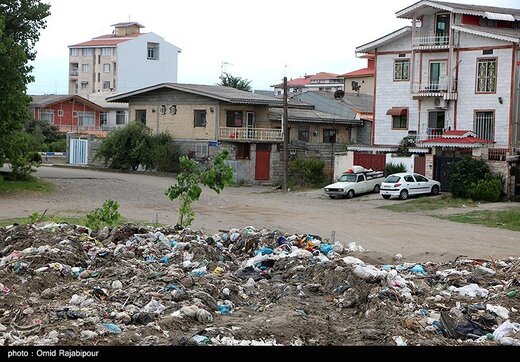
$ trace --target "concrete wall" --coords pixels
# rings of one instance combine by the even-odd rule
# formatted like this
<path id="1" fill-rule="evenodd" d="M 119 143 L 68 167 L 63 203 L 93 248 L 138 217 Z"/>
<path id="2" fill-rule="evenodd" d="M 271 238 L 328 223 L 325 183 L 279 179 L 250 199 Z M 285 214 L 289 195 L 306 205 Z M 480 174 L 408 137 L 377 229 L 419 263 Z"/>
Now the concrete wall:
<path id="1" fill-rule="evenodd" d="M 414 156 L 410 157 L 402 157 L 394 156 L 393 154 L 389 153 L 387 154 L 386 155 L 386 164 L 392 163 L 397 165 L 401 163 L 405 165 L 406 167 L 406 171 L 409 172 L 414 172 Z"/>
<path id="2" fill-rule="evenodd" d="M 289 140 L 298 140 L 298 129 L 309 129 L 309 143 L 314 144 L 323 143 L 323 130 L 335 129 L 337 131 L 336 135 L 336 139 L 338 144 L 345 144 L 351 141 L 351 131 L 348 126 L 333 124 L 300 123 L 292 122 L 291 121 L 290 126 L 289 134 L 290 132 Z"/>
<path id="3" fill-rule="evenodd" d="M 376 79 L 373 76 L 369 77 L 353 77 L 345 78 L 345 92 L 353 94 L 357 93 L 357 91 L 352 90 L 352 82 L 354 81 L 359 83 L 357 84 L 361 85 L 361 87 L 359 92 L 363 94 L 373 95 L 374 93 L 374 88 L 375 84 L 374 79 Z"/>
<path id="4" fill-rule="evenodd" d="M 133 40 L 122 43 L 118 45 L 117 76 L 117 82 L 116 89 L 118 93 L 126 92 L 152 85 L 168 82 L 177 82 L 178 54 L 180 49 L 167 42 L 161 37 L 153 33 L 147 33 L 138 37 Z M 148 42 L 159 44 L 159 60 L 147 60 L 147 48 Z"/>
<path id="5" fill-rule="evenodd" d="M 343 173 L 352 167 L 354 162 L 354 151 L 348 151 L 346 152 L 341 152 L 335 153 L 334 162 L 334 180 L 337 180 L 342 174 Z"/>
<path id="6" fill-rule="evenodd" d="M 501 174 L 505 181 L 504 189 L 504 193 L 509 197 L 513 196 L 514 192 L 512 189 L 511 179 L 511 175 L 509 165 L 507 162 L 497 161 L 486 161 L 492 173 Z"/>

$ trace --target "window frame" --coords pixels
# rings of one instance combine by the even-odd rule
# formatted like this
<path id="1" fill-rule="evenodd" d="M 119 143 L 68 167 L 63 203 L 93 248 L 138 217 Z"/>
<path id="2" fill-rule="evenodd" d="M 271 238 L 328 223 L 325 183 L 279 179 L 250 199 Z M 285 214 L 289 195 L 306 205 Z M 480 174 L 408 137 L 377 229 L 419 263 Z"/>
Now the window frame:
<path id="1" fill-rule="evenodd" d="M 80 84 L 80 88 L 81 90 L 85 90 L 88 89 L 89 85 L 89 82 L 87 81 L 81 81 Z"/>
<path id="2" fill-rule="evenodd" d="M 251 144 L 247 143 L 237 143 L 236 146 L 235 159 L 238 160 L 250 160 L 251 158 Z"/>
<path id="3" fill-rule="evenodd" d="M 93 48 L 82 48 L 82 53 L 81 51 L 82 56 L 93 56 L 94 52 L 93 53 Z"/>
<path id="4" fill-rule="evenodd" d="M 135 112 L 135 120 L 136 122 L 140 122 L 144 124 L 146 124 L 147 120 L 147 110 L 145 109 L 136 109 Z M 141 116 L 144 115 L 144 119 L 143 119 L 139 116 Z M 144 120 L 144 123 L 143 121 Z"/>
<path id="5" fill-rule="evenodd" d="M 160 45 L 159 43 L 149 42 L 147 44 L 147 60 L 151 60 L 158 61 L 159 59 L 159 53 Z"/>
<path id="6" fill-rule="evenodd" d="M 108 119 L 108 113 L 106 112 L 100 112 L 99 114 L 100 124 L 101 126 L 106 125 L 107 125 Z"/>
<path id="7" fill-rule="evenodd" d="M 498 57 L 485 57 L 483 58 L 481 57 L 476 59 L 476 63 L 475 86 L 475 94 L 497 94 L 498 78 Z M 493 91 L 488 91 L 484 90 L 484 91 L 479 90 L 480 81 L 479 80 L 479 64 L 482 62 L 486 62 L 491 63 L 493 60 L 495 63 L 494 89 Z M 488 76 L 486 81 L 485 79 L 485 88 L 489 88 L 489 78 Z M 486 68 L 486 72 L 488 72 L 490 68 Z"/>
<path id="8" fill-rule="evenodd" d="M 207 110 L 203 109 L 205 110 L 194 110 L 194 128 L 206 128 L 207 124 Z M 202 119 L 202 115 L 203 117 L 203 122 Z"/>
<path id="9" fill-rule="evenodd" d="M 110 57 L 113 56 L 113 48 L 111 47 L 103 47 L 101 51 L 101 55 L 104 56 Z M 108 52 L 105 51 L 108 50 Z M 106 54 L 107 53 L 109 54 Z"/>
<path id="10" fill-rule="evenodd" d="M 111 82 L 109 81 L 103 81 L 102 85 L 102 89 L 105 90 L 110 90 L 111 88 Z M 108 83 L 108 87 L 107 85 Z"/>
<path id="11" fill-rule="evenodd" d="M 116 111 L 116 125 L 122 125 L 126 124 L 126 112 L 124 111 Z M 123 123 L 120 123 L 120 118 L 121 114 L 123 117 Z"/>
<path id="12" fill-rule="evenodd" d="M 83 63 L 81 68 L 82 73 L 90 73 L 90 64 L 86 63 Z"/>
<path id="13" fill-rule="evenodd" d="M 111 63 L 103 63 L 103 72 L 106 73 L 110 73 L 111 71 Z"/>
<path id="14" fill-rule="evenodd" d="M 40 120 L 46 122 L 50 124 L 53 124 L 54 122 L 54 110 L 52 109 L 41 109 L 40 112 Z M 46 117 L 49 116 L 50 116 L 50 120 Z M 45 118 L 42 118 L 43 115 L 45 115 Z"/>
<path id="15" fill-rule="evenodd" d="M 338 130 L 336 129 L 323 129 L 323 137 L 322 139 L 324 144 L 333 144 L 337 143 L 338 139 Z M 331 137 L 330 132 L 334 132 L 334 140 L 332 141 L 327 141 L 325 140 L 326 134 L 327 133 L 329 133 L 328 138 L 331 140 Z"/>
<path id="16" fill-rule="evenodd" d="M 409 128 L 409 108 L 406 108 L 406 114 L 404 115 L 395 116 L 391 116 L 392 118 L 392 125 L 391 123 L 392 128 L 390 129 L 399 131 L 408 130 Z M 395 123 L 397 118 L 399 118 L 400 126 L 403 118 L 404 116 L 405 118 L 405 127 L 395 127 L 396 123 Z"/>
<path id="17" fill-rule="evenodd" d="M 488 140 L 493 141 L 495 141 L 496 133 L 496 114 L 495 110 L 491 109 L 481 109 L 479 110 L 475 110 L 474 112 L 473 125 L 473 129 L 477 137 Z M 480 134 L 478 133 L 476 127 L 477 129 L 477 117 L 479 113 L 490 113 L 492 116 L 492 139 L 484 137 L 486 135 Z"/>
<path id="18" fill-rule="evenodd" d="M 78 122 L 78 126 L 81 127 L 91 127 L 95 126 L 96 122 L 96 116 L 95 112 L 83 111 L 79 111 L 77 112 Z M 92 121 L 92 123 L 85 124 L 85 118 Z M 88 116 L 90 117 L 85 117 Z"/>
<path id="19" fill-rule="evenodd" d="M 244 122 L 244 113 L 243 111 L 235 110 L 227 110 L 226 113 L 226 127 L 229 128 L 243 128 Z M 232 126 L 230 120 L 230 115 L 233 111 L 234 115 L 233 124 Z M 237 124 L 237 120 L 240 120 L 240 124 L 238 127 Z M 237 119 L 237 115 L 240 115 L 239 119 Z"/>
<path id="20" fill-rule="evenodd" d="M 310 139 L 310 127 L 308 126 L 298 126 L 297 131 L 297 140 L 300 141 L 304 142 L 309 143 Z M 306 140 L 301 138 L 302 133 L 306 133 L 305 132 L 307 133 L 306 138 Z"/>
<path id="21" fill-rule="evenodd" d="M 72 57 L 76 57 L 80 56 L 80 52 L 81 53 L 79 48 L 71 48 L 70 51 L 70 56 Z"/>
<path id="22" fill-rule="evenodd" d="M 406 82 L 410 81 L 410 59 L 408 58 L 396 58 L 398 59 L 394 59 L 393 70 L 393 81 L 396 82 Z M 408 66 L 407 71 L 407 78 L 402 77 L 401 79 L 397 78 L 396 77 L 396 71 L 398 63 L 403 63 L 401 64 L 407 63 Z M 402 68 L 400 72 L 403 72 Z"/>

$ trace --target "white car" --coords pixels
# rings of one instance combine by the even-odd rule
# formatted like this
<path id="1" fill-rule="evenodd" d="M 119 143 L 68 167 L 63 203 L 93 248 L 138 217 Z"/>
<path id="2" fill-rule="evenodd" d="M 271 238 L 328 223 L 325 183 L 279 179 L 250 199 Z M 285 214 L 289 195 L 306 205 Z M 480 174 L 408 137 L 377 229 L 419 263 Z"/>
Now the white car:
<path id="1" fill-rule="evenodd" d="M 428 194 L 435 195 L 439 194 L 441 185 L 439 181 L 431 180 L 422 175 L 411 173 L 396 173 L 388 176 L 381 185 L 380 189 L 380 193 L 384 199 L 389 199 L 393 196 L 397 196 L 402 200 L 406 200 L 411 195 Z"/>

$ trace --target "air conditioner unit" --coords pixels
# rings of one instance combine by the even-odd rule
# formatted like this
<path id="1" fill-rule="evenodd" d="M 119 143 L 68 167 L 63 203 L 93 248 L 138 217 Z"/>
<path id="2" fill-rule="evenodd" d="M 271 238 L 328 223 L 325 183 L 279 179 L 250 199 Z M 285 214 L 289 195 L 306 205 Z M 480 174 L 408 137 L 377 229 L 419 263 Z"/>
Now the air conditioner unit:
<path id="1" fill-rule="evenodd" d="M 437 108 L 448 108 L 449 104 L 449 100 L 445 100 L 439 97 L 434 99 L 434 106 Z"/>

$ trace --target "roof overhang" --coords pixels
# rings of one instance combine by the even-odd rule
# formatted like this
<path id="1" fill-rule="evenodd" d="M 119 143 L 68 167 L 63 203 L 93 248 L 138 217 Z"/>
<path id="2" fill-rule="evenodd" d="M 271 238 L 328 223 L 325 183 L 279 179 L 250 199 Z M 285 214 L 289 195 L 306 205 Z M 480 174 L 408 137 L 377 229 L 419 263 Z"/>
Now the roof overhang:
<path id="1" fill-rule="evenodd" d="M 411 32 L 412 28 L 407 26 L 393 32 L 378 39 L 360 46 L 355 49 L 356 53 L 367 53 L 373 51 L 378 47 L 406 35 Z"/>
<path id="2" fill-rule="evenodd" d="M 515 17 L 513 15 L 509 14 L 498 13 L 490 12 L 484 12 L 484 17 L 492 20 L 507 21 L 513 22 L 515 21 Z"/>
<path id="3" fill-rule="evenodd" d="M 457 30 L 465 33 L 479 36 L 491 38 L 508 42 L 519 43 L 520 43 L 520 38 L 516 37 L 517 38 L 504 35 L 495 34 L 488 32 L 474 29 L 470 29 L 463 26 L 453 25 L 452 28 L 453 30 Z"/>
<path id="4" fill-rule="evenodd" d="M 396 13 L 397 18 L 406 19 L 413 19 L 414 14 L 417 15 L 417 11 L 430 7 L 434 9 L 450 12 L 456 14 L 479 16 L 487 17 L 489 19 L 496 20 L 515 21 L 519 19 L 520 17 L 509 14 L 473 10 L 465 8 L 463 4 L 455 4 L 440 3 L 433 1 L 422 0 L 411 5 L 397 12 Z"/>
<path id="5" fill-rule="evenodd" d="M 406 115 L 408 111 L 408 108 L 398 107 L 392 107 L 387 111 L 386 115 L 395 116 L 399 116 Z"/>

